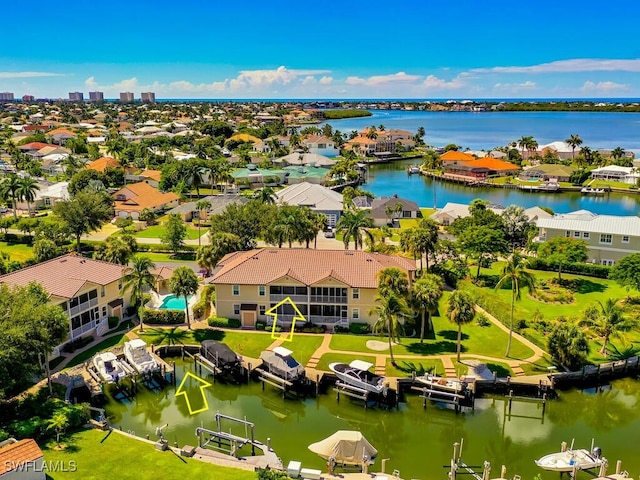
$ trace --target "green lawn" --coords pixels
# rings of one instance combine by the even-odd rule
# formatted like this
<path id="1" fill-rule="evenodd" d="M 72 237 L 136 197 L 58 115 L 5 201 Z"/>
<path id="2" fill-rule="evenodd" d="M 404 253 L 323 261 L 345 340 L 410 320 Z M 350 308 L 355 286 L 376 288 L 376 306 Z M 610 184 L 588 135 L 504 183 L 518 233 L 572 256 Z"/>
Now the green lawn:
<path id="1" fill-rule="evenodd" d="M 76 355 L 67 365 L 65 368 L 68 368 L 82 363 L 90 359 L 97 353 L 101 351 L 112 347 L 116 345 L 124 344 L 127 338 L 125 334 L 121 335 L 116 335 L 101 342 L 97 344 L 93 347 Z"/>
<path id="2" fill-rule="evenodd" d="M 162 225 L 155 225 L 146 228 L 133 234 L 137 238 L 162 238 L 166 228 Z M 186 232 L 186 239 L 192 240 L 196 240 L 198 237 L 198 229 L 187 225 Z M 203 236 L 207 230 L 203 227 L 200 232 Z"/>
<path id="3" fill-rule="evenodd" d="M 154 262 L 176 262 L 178 263 L 186 261 L 194 261 L 196 256 L 192 253 L 180 253 L 175 256 L 170 253 L 144 252 L 140 252 L 136 255 L 148 257 Z"/>
<path id="4" fill-rule="evenodd" d="M 186 478 L 214 478 L 218 480 L 253 480 L 257 477 L 254 472 L 222 467 L 179 456 L 171 451 L 162 452 L 155 449 L 153 445 L 117 433 L 94 430 L 87 430 L 75 434 L 64 442 L 69 446 L 64 450 L 53 449 L 55 442 L 48 448 L 43 449 L 45 460 L 69 468 L 69 462 L 74 461 L 77 467 L 77 471 L 57 472 L 49 472 L 48 479 L 59 480 L 69 479 L 100 480 L 111 478 L 139 480 L 162 478 L 164 480 L 182 480 Z"/>
<path id="5" fill-rule="evenodd" d="M 4 242 L 0 242 L 0 251 L 9 255 L 9 260 L 14 261 L 23 262 L 32 258 L 33 258 L 33 248 L 31 245 L 21 244 L 17 244 Z"/>
<path id="6" fill-rule="evenodd" d="M 320 346 L 323 339 L 323 335 L 302 335 L 294 333 L 293 340 L 290 342 L 284 342 L 282 346 L 293 351 L 294 358 L 302 365 L 306 365 L 309 361 L 314 353 Z"/>
<path id="7" fill-rule="evenodd" d="M 390 358 L 387 358 L 386 365 L 386 375 L 392 377 L 410 377 L 413 371 L 414 371 L 419 375 L 429 372 L 437 374 L 441 374 L 445 371 L 441 360 L 437 359 L 419 359 L 415 360 L 407 359 L 396 359 L 397 368 L 391 364 Z"/>
<path id="8" fill-rule="evenodd" d="M 316 368 L 319 370 L 330 371 L 329 366 L 330 363 L 337 362 L 344 363 L 348 364 L 354 360 L 360 360 L 365 361 L 371 363 L 375 365 L 375 357 L 366 355 L 358 355 L 335 353 L 327 353 L 322 356 Z"/>
<path id="9" fill-rule="evenodd" d="M 593 188 L 601 188 L 608 187 L 627 190 L 631 189 L 635 191 L 637 186 L 621 182 L 601 180 L 595 180 L 591 182 L 584 182 Z"/>

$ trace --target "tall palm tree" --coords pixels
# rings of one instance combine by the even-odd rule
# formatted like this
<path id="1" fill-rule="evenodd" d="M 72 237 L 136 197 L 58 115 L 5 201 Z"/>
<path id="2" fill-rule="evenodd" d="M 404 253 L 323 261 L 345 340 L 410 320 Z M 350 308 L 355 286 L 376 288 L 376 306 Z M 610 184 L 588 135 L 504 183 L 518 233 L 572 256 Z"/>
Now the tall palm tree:
<path id="1" fill-rule="evenodd" d="M 199 213 L 198 224 L 198 245 L 200 248 L 201 244 L 201 237 L 200 232 L 202 220 L 202 212 L 211 208 L 211 203 L 207 200 L 198 200 L 195 206 Z"/>
<path id="2" fill-rule="evenodd" d="M 39 185 L 35 179 L 31 177 L 25 177 L 19 180 L 20 185 L 17 193 L 19 198 L 27 202 L 28 212 L 29 216 L 31 216 L 31 212 L 30 208 L 31 202 L 35 201 L 36 194 L 40 189 Z"/>
<path id="3" fill-rule="evenodd" d="M 188 182 L 191 187 L 196 189 L 197 198 L 200 198 L 200 194 L 199 189 L 203 185 L 203 181 L 202 177 L 205 172 L 205 168 L 196 162 L 192 162 L 187 168 Z"/>
<path id="4" fill-rule="evenodd" d="M 468 293 L 457 290 L 452 293 L 447 303 L 447 316 L 451 322 L 455 323 L 458 327 L 457 344 L 457 361 L 460 362 L 461 347 L 462 325 L 471 322 L 475 316 L 474 303 Z"/>
<path id="5" fill-rule="evenodd" d="M 150 272 L 155 268 L 155 265 L 149 257 L 141 256 L 137 256 L 132 259 L 131 265 L 124 268 L 122 281 L 121 294 L 129 291 L 132 303 L 135 308 L 140 305 L 144 291 L 147 287 L 156 293 L 156 286 L 157 276 Z M 141 332 L 143 330 L 142 318 L 140 321 Z"/>
<path id="6" fill-rule="evenodd" d="M 11 174 L 6 177 L 0 182 L 0 197 L 6 200 L 10 200 L 12 203 L 14 219 L 17 219 L 17 201 L 20 197 L 20 191 L 21 187 L 20 178 L 15 174 Z"/>
<path id="7" fill-rule="evenodd" d="M 600 352 L 603 356 L 607 356 L 607 346 L 611 337 L 619 335 L 622 331 L 627 331 L 638 325 L 637 319 L 624 316 L 622 308 L 617 303 L 616 299 L 609 298 L 603 303 L 598 301 L 599 307 L 592 307 L 585 312 L 585 318 L 581 323 L 585 324 L 593 328 L 596 334 L 602 337 L 603 343 Z"/>
<path id="8" fill-rule="evenodd" d="M 358 247 L 362 248 L 363 244 L 363 234 L 372 240 L 373 236 L 368 229 L 374 227 L 373 220 L 364 210 L 359 210 L 355 211 L 351 210 L 346 210 L 341 216 L 336 226 L 336 232 L 343 234 L 343 241 L 346 249 L 348 249 L 349 243 L 353 238 L 356 251 Z"/>
<path id="9" fill-rule="evenodd" d="M 512 293 L 510 317 L 509 334 L 505 356 L 509 356 L 512 339 L 515 301 L 520 300 L 522 288 L 527 288 L 531 291 L 535 291 L 535 277 L 530 272 L 526 271 L 527 261 L 520 253 L 514 252 L 508 259 L 501 273 L 501 277 L 496 285 L 496 291 L 509 282 L 511 286 Z"/>
<path id="10" fill-rule="evenodd" d="M 626 153 L 624 149 L 618 146 L 611 151 L 611 155 L 614 160 L 617 160 L 623 157 Z"/>
<path id="11" fill-rule="evenodd" d="M 578 136 L 580 135 L 573 134 L 569 136 L 565 141 L 568 145 L 572 147 L 572 160 L 575 156 L 575 149 L 583 143 L 583 140 Z"/>
<path id="12" fill-rule="evenodd" d="M 191 329 L 189 313 L 188 296 L 196 293 L 199 285 L 197 276 L 191 268 L 184 266 L 180 266 L 175 269 L 169 281 L 169 289 L 177 296 L 183 296 L 185 300 L 185 310 L 188 329 Z"/>
<path id="13" fill-rule="evenodd" d="M 266 186 L 261 189 L 257 190 L 252 198 L 259 200 L 258 201 L 265 204 L 275 204 L 276 198 L 275 192 L 272 187 Z"/>
<path id="14" fill-rule="evenodd" d="M 381 294 L 376 296 L 375 300 L 377 305 L 370 310 L 370 314 L 376 314 L 378 318 L 373 327 L 374 332 L 382 334 L 386 331 L 388 336 L 389 349 L 392 365 L 397 366 L 393 355 L 392 344 L 393 338 L 400 342 L 400 336 L 403 332 L 403 326 L 401 320 L 410 315 L 410 310 L 405 299 L 398 295 L 393 293 L 389 293 L 385 295 Z"/>
<path id="15" fill-rule="evenodd" d="M 433 330 L 431 319 L 431 314 L 437 307 L 439 299 L 442 297 L 444 285 L 443 280 L 437 275 L 431 274 L 427 274 L 412 284 L 411 292 L 411 304 L 420 310 L 421 314 L 420 344 L 424 342 L 425 325 L 429 324 L 429 330 Z M 426 314 L 428 317 L 425 323 Z"/>
<path id="16" fill-rule="evenodd" d="M 522 136 L 517 142 L 518 147 L 521 149 L 522 156 L 524 159 L 524 152 L 529 149 L 530 142 L 533 140 L 533 136 Z"/>
<path id="17" fill-rule="evenodd" d="M 378 274 L 378 293 L 381 295 L 395 294 L 401 297 L 407 297 L 409 290 L 409 283 L 407 274 L 402 270 L 396 267 L 387 267 L 380 270 Z"/>

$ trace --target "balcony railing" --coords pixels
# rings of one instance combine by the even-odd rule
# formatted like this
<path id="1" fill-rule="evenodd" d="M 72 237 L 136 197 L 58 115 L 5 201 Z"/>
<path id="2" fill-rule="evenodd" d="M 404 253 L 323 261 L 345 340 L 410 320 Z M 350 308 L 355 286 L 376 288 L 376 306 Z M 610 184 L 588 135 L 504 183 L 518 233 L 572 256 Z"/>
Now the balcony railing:
<path id="1" fill-rule="evenodd" d="M 330 296 L 314 295 L 310 295 L 310 303 L 334 304 L 348 304 L 348 296 Z"/>
<path id="2" fill-rule="evenodd" d="M 74 339 L 94 329 L 95 329 L 95 321 L 91 321 L 91 322 L 76 328 L 72 330 L 72 339 Z"/>
<path id="3" fill-rule="evenodd" d="M 307 303 L 308 301 L 308 296 L 306 295 L 297 295 L 277 294 L 270 294 L 270 301 L 273 302 L 278 302 L 290 297 L 293 302 Z"/>
<path id="4" fill-rule="evenodd" d="M 69 317 L 73 317 L 91 308 L 98 306 L 98 300 L 97 298 L 95 299 L 91 299 L 87 302 L 85 302 L 69 309 Z"/>
<path id="5" fill-rule="evenodd" d="M 320 316 L 318 315 L 306 315 L 305 317 L 307 321 L 316 324 L 334 324 L 342 322 L 348 322 L 348 319 L 343 317 Z M 294 315 L 283 315 L 279 314 L 277 318 L 279 324 L 290 325 L 293 320 Z M 267 325 L 272 325 L 272 316 L 267 319 Z"/>

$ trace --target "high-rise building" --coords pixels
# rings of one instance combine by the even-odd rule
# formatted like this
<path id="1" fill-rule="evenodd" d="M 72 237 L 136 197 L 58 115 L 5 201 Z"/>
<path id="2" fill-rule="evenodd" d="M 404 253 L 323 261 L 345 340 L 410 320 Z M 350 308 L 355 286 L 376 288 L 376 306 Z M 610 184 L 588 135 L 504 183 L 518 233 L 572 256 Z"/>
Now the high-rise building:
<path id="1" fill-rule="evenodd" d="M 22 97 L 22 101 L 25 102 L 33 102 L 35 101 L 35 97 L 32 95 L 23 95 Z"/>
<path id="2" fill-rule="evenodd" d="M 119 97 L 121 103 L 133 103 L 134 101 L 134 94 L 131 92 L 121 92 Z"/>
<path id="3" fill-rule="evenodd" d="M 155 103 L 155 93 L 153 92 L 142 92 L 141 95 L 141 101 L 144 103 Z"/>
<path id="4" fill-rule="evenodd" d="M 13 101 L 14 99 L 14 93 L 10 92 L 0 92 L 0 101 Z"/>
<path id="5" fill-rule="evenodd" d="M 83 93 L 81 92 L 69 92 L 69 101 L 73 101 L 80 102 L 84 101 Z"/>
<path id="6" fill-rule="evenodd" d="M 95 91 L 93 92 L 89 92 L 89 100 L 92 102 L 103 102 L 104 100 L 104 93 L 99 91 Z"/>

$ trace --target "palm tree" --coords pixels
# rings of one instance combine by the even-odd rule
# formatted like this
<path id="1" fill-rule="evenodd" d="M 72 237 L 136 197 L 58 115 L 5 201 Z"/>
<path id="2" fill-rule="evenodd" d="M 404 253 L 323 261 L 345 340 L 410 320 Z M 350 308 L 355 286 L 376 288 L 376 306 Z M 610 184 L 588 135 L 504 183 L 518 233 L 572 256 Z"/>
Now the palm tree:
<path id="1" fill-rule="evenodd" d="M 200 248 L 201 244 L 201 237 L 200 232 L 202 220 L 202 212 L 211 208 L 211 203 L 207 200 L 198 200 L 196 203 L 196 209 L 197 209 L 199 213 L 198 220 L 198 245 Z"/>
<path id="2" fill-rule="evenodd" d="M 349 242 L 353 238 L 355 246 L 355 250 L 358 250 L 358 247 L 362 248 L 363 244 L 363 234 L 373 240 L 373 236 L 368 229 L 374 227 L 373 220 L 364 210 L 359 210 L 355 211 L 349 210 L 342 214 L 336 226 L 336 232 L 343 234 L 343 241 L 346 249 L 348 249 Z"/>
<path id="3" fill-rule="evenodd" d="M 378 293 L 383 296 L 393 294 L 403 297 L 406 297 L 409 291 L 409 285 L 407 273 L 396 267 L 387 267 L 380 270 L 378 274 Z"/>
<path id="4" fill-rule="evenodd" d="M 444 285 L 443 280 L 438 275 L 430 274 L 426 274 L 413 284 L 411 290 L 411 303 L 420 310 L 421 316 L 420 343 L 423 343 L 425 330 L 425 324 L 429 324 L 429 330 L 433 329 L 431 321 L 431 314 L 437 308 L 439 300 L 442 297 Z M 425 321 L 425 314 L 428 315 L 426 323 Z"/>
<path id="5" fill-rule="evenodd" d="M 530 272 L 526 271 L 527 261 L 520 253 L 514 252 L 508 259 L 501 273 L 501 277 L 496 285 L 496 290 L 500 289 L 503 285 L 510 281 L 512 291 L 510 321 L 508 342 L 505 356 L 509 357 L 512 338 L 515 301 L 521 299 L 521 290 L 524 286 L 531 291 L 535 291 L 535 277 Z"/>
<path id="6" fill-rule="evenodd" d="M 275 192 L 272 187 L 266 186 L 261 189 L 257 190 L 252 198 L 259 200 L 258 201 L 265 204 L 275 204 L 276 198 Z"/>
<path id="7" fill-rule="evenodd" d="M 131 265 L 124 268 L 122 281 L 121 294 L 129 291 L 133 306 L 137 308 L 140 305 L 145 288 L 146 287 L 157 293 L 156 287 L 157 277 L 151 272 L 156 266 L 149 257 L 137 256 L 132 259 Z M 140 319 L 140 328 L 143 332 L 143 326 L 142 319 Z"/>
<path id="8" fill-rule="evenodd" d="M 607 347 L 610 337 L 618 335 L 623 331 L 627 331 L 637 325 L 638 321 L 633 318 L 624 317 L 622 308 L 617 304 L 617 300 L 610 298 L 604 303 L 598 301 L 599 308 L 594 306 L 585 312 L 585 319 L 581 322 L 591 327 L 604 340 L 600 352 L 603 356 L 607 356 Z"/>
<path id="9" fill-rule="evenodd" d="M 457 361 L 460 362 L 462 327 L 463 324 L 470 323 L 475 316 L 474 303 L 470 296 L 466 292 L 460 291 L 454 291 L 447 302 L 447 316 L 451 322 L 455 323 L 458 327 L 457 344 Z"/>
<path id="10" fill-rule="evenodd" d="M 47 429 L 55 430 L 56 434 L 56 442 L 58 447 L 60 447 L 60 437 L 62 433 L 65 429 L 69 427 L 70 422 L 68 417 L 64 411 L 58 410 L 47 422 Z"/>
<path id="11" fill-rule="evenodd" d="M 36 180 L 31 177 L 25 177 L 19 180 L 20 185 L 17 193 L 19 198 L 27 202 L 29 216 L 31 216 L 31 212 L 30 208 L 31 202 L 35 201 L 36 192 L 40 190 L 40 187 Z"/>
<path id="12" fill-rule="evenodd" d="M 375 300 L 378 305 L 370 310 L 369 314 L 376 314 L 378 318 L 373 327 L 374 332 L 381 334 L 386 331 L 388 335 L 389 349 L 392 365 L 396 366 L 392 348 L 392 341 L 394 338 L 400 343 L 400 336 L 403 332 L 403 328 L 401 319 L 410 315 L 410 310 L 405 299 L 394 293 L 390 293 L 386 295 L 381 294 L 376 296 Z"/>
<path id="13" fill-rule="evenodd" d="M 196 189 L 197 198 L 200 198 L 200 194 L 199 190 L 203 183 L 202 176 L 205 171 L 204 167 L 193 161 L 187 168 L 188 181 L 191 187 Z"/>
<path id="14" fill-rule="evenodd" d="M 611 151 L 611 155 L 614 160 L 617 160 L 623 157 L 626 153 L 624 149 L 620 147 L 616 147 Z"/>
<path id="15" fill-rule="evenodd" d="M 523 159 L 524 158 L 524 154 L 526 148 L 527 151 L 529 148 L 530 143 L 533 139 L 533 137 L 531 136 L 522 136 L 517 142 L 517 144 L 521 150 Z"/>
<path id="16" fill-rule="evenodd" d="M 103 251 L 97 250 L 94 254 L 94 258 L 121 265 L 127 265 L 131 257 L 137 250 L 137 244 L 135 238 L 131 235 L 120 235 L 118 236 L 112 236 L 108 238 L 104 245 Z"/>
<path id="17" fill-rule="evenodd" d="M 565 141 L 568 145 L 572 147 L 572 160 L 575 156 L 575 149 L 583 143 L 583 140 L 578 136 L 580 135 L 573 134 L 569 136 Z"/>
<path id="18" fill-rule="evenodd" d="M 20 178 L 15 174 L 10 174 L 1 181 L 0 186 L 0 196 L 6 200 L 10 200 L 12 203 L 14 219 L 17 219 L 17 201 L 20 197 L 20 191 L 21 187 Z"/>
<path id="19" fill-rule="evenodd" d="M 175 269 L 169 281 L 169 289 L 177 296 L 183 296 L 185 300 L 185 310 L 188 329 L 191 329 L 189 313 L 188 296 L 196 293 L 199 285 L 197 276 L 191 268 L 184 266 L 180 266 Z"/>

